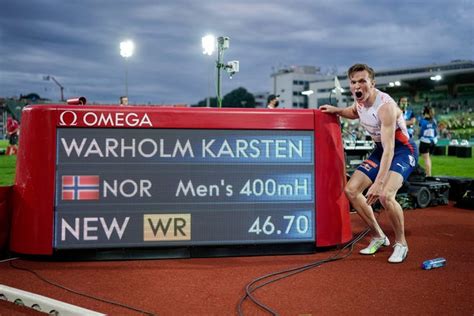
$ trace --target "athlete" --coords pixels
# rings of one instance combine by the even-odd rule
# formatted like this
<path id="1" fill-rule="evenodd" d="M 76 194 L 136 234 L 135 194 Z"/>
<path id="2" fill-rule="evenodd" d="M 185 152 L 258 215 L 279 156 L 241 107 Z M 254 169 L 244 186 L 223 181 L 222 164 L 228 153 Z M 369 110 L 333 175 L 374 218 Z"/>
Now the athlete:
<path id="1" fill-rule="evenodd" d="M 354 64 L 348 71 L 351 92 L 355 101 L 350 107 L 342 108 L 326 105 L 319 107 L 322 112 L 337 114 L 345 118 L 358 119 L 375 143 L 375 148 L 368 158 L 355 171 L 345 187 L 345 192 L 352 205 L 371 230 L 372 237 L 368 246 L 359 252 L 364 255 L 371 255 L 378 251 L 382 246 L 389 246 L 390 242 L 375 218 L 372 206 L 378 199 L 387 212 L 394 231 L 395 239 L 393 252 L 388 261 L 392 263 L 400 263 L 404 261 L 408 252 L 408 245 L 405 237 L 403 209 L 396 200 L 396 194 L 416 165 L 418 156 L 416 145 L 409 137 L 402 111 L 391 97 L 375 88 L 375 74 L 372 68 L 364 64 Z M 367 194 L 362 193 L 368 188 Z"/>

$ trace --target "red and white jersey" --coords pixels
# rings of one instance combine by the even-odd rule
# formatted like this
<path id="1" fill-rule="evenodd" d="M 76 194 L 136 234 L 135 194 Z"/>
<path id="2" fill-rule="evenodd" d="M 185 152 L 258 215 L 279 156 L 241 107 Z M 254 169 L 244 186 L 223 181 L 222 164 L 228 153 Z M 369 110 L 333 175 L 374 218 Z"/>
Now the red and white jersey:
<path id="1" fill-rule="evenodd" d="M 391 96 L 375 88 L 377 94 L 373 105 L 369 107 L 365 107 L 364 105 L 360 104 L 356 101 L 355 102 L 361 126 L 363 126 L 375 142 L 381 142 L 381 122 L 379 117 L 378 112 L 381 106 L 387 103 L 391 102 L 396 103 Z M 405 143 L 409 137 L 405 121 L 403 115 L 399 114 L 397 118 L 396 127 L 396 134 L 395 132 L 396 139 Z"/>
<path id="2" fill-rule="evenodd" d="M 8 134 L 10 135 L 14 133 L 18 132 L 19 126 L 19 125 L 18 121 L 17 121 L 11 117 L 9 117 L 7 118 L 7 122 L 6 129 Z"/>

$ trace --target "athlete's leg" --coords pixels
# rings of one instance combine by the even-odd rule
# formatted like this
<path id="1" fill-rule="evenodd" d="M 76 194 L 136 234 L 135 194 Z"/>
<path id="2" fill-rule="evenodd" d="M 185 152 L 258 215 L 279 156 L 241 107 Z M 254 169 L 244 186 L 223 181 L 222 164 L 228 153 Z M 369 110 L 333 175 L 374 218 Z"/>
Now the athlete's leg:
<path id="1" fill-rule="evenodd" d="M 404 219 L 403 210 L 399 203 L 396 200 L 396 196 L 397 192 L 403 184 L 403 179 L 402 175 L 398 173 L 393 171 L 389 171 L 386 182 L 382 190 L 382 194 L 379 198 L 382 205 L 387 212 L 395 234 L 395 243 L 399 243 L 403 245 L 408 245 L 405 238 L 404 225 Z"/>
<path id="2" fill-rule="evenodd" d="M 431 176 L 431 164 L 430 153 L 428 152 L 429 153 L 424 153 L 423 152 L 422 157 L 425 163 L 425 171 L 427 176 Z"/>
<path id="3" fill-rule="evenodd" d="M 372 235 L 376 238 L 386 237 L 379 225 L 375 218 L 373 210 L 371 206 L 367 204 L 366 199 L 367 198 L 363 195 L 363 191 L 370 186 L 372 182 L 367 175 L 360 171 L 356 170 L 346 185 L 345 189 L 345 193 L 352 205 L 359 215 L 366 223 L 370 227 Z"/>

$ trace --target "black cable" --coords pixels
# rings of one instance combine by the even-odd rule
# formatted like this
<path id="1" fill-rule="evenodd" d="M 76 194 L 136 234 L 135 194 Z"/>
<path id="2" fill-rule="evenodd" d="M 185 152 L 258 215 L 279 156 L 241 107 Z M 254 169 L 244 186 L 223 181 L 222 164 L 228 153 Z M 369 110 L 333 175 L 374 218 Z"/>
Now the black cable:
<path id="1" fill-rule="evenodd" d="M 270 274 L 266 276 L 259 278 L 251 283 L 256 283 L 255 281 L 261 280 L 261 279 L 272 276 L 284 273 L 289 273 L 282 277 L 268 281 L 261 285 L 252 289 L 250 293 L 261 287 L 266 284 L 274 282 L 284 277 L 292 275 L 323 264 L 332 261 L 343 259 L 351 254 L 354 245 L 361 239 L 366 235 L 366 232 L 364 231 L 338 251 L 336 254 L 329 258 L 318 261 L 298 267 Z M 338 255 L 350 245 L 351 247 L 350 251 L 346 254 L 340 257 Z"/>
<path id="2" fill-rule="evenodd" d="M 277 315 L 279 314 L 266 305 L 257 300 L 252 294 L 254 292 L 258 289 L 269 284 L 291 276 L 319 266 L 326 263 L 343 259 L 347 257 L 352 253 L 354 245 L 367 235 L 370 230 L 368 227 L 349 242 L 335 254 L 331 257 L 307 264 L 297 267 L 271 273 L 255 279 L 246 285 L 245 289 L 246 293 L 240 300 L 238 304 L 238 314 L 243 316 L 242 305 L 247 298 L 261 308 L 273 315 Z M 258 282 L 272 277 L 276 277 L 254 287 L 251 287 Z M 346 249 L 350 249 L 346 254 L 341 255 Z"/>
<path id="3" fill-rule="evenodd" d="M 350 255 L 352 251 L 354 245 L 368 233 L 368 229 L 360 234 L 334 255 L 332 257 L 298 267 L 285 270 L 269 274 L 258 278 L 249 283 L 246 287 L 246 294 L 239 303 L 239 314 L 242 315 L 241 306 L 243 302 L 247 297 L 253 301 L 257 305 L 274 315 L 277 315 L 277 313 L 253 297 L 251 293 L 260 288 L 266 285 L 277 281 L 290 276 L 307 270 L 321 265 L 325 263 L 342 259 Z M 279 275 L 284 274 L 279 277 L 265 282 L 253 288 L 250 287 L 259 281 L 263 280 L 270 277 Z M 350 251 L 346 254 L 340 257 L 339 258 L 339 254 L 350 246 L 351 246 Z"/>
<path id="4" fill-rule="evenodd" d="M 120 303 L 105 299 L 97 297 L 87 294 L 71 289 L 59 284 L 49 280 L 41 275 L 35 271 L 27 268 L 21 267 L 14 265 L 13 260 L 8 262 L 12 268 L 20 270 L 29 272 L 36 276 L 36 277 L 42 281 L 54 286 L 75 294 L 78 295 L 95 300 L 113 305 L 117 306 L 150 316 L 155 316 L 154 313 L 139 309 L 132 306 Z"/>
<path id="5" fill-rule="evenodd" d="M 325 259 L 297 268 L 291 269 L 291 273 L 289 270 L 278 273 L 281 274 L 285 274 L 276 278 L 263 283 L 255 287 L 249 291 L 249 286 L 247 289 L 247 293 L 253 301 L 259 305 L 259 302 L 255 302 L 251 294 L 254 291 L 266 285 L 299 273 L 303 272 L 312 268 L 317 267 L 325 263 L 342 259 L 350 255 L 352 251 L 354 243 L 361 239 L 358 237 L 351 246 L 350 251 L 344 255 L 339 257 L 339 255 L 342 251 L 346 249 L 346 247 L 342 249 L 332 257 Z M 273 311 L 267 310 L 275 315 L 277 314 Z M 278 275 L 276 274 L 266 276 L 268 277 Z M 361 238 L 364 236 L 361 234 Z"/>

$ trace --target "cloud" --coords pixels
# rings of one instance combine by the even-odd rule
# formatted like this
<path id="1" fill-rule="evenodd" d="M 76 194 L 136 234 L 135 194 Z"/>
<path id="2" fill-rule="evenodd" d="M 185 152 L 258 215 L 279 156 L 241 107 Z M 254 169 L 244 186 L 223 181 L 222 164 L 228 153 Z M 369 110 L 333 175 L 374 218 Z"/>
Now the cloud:
<path id="1" fill-rule="evenodd" d="M 252 92 L 270 91 L 272 87 L 270 75 L 273 69 L 286 65 L 310 65 L 343 70 L 356 61 L 368 62 L 378 70 L 447 62 L 454 59 L 473 59 L 473 1 L 453 0 L 448 3 L 439 0 L 425 1 L 420 0 L 367 2 L 363 0 L 334 1 L 330 0 L 302 1 L 271 0 L 255 1 L 206 0 L 195 2 L 182 0 L 153 2 L 144 0 L 96 1 L 92 0 L 74 1 L 45 0 L 29 1 L 5 0 L 0 11 L 0 96 L 10 96 L 35 92 L 57 100 L 59 95 L 54 83 L 42 80 L 43 75 L 53 75 L 64 85 L 66 96 L 83 94 L 92 102 L 118 103 L 118 97 L 124 93 L 125 71 L 128 67 L 129 96 L 132 103 L 196 103 L 215 91 L 215 57 L 202 55 L 201 37 L 208 33 L 230 37 L 230 47 L 224 54 L 224 60 L 239 60 L 241 71 L 230 80 L 225 74 L 222 80 L 223 92 L 226 93 L 241 86 Z M 126 62 L 119 54 L 119 42 L 127 38 L 134 40 L 137 52 Z"/>

